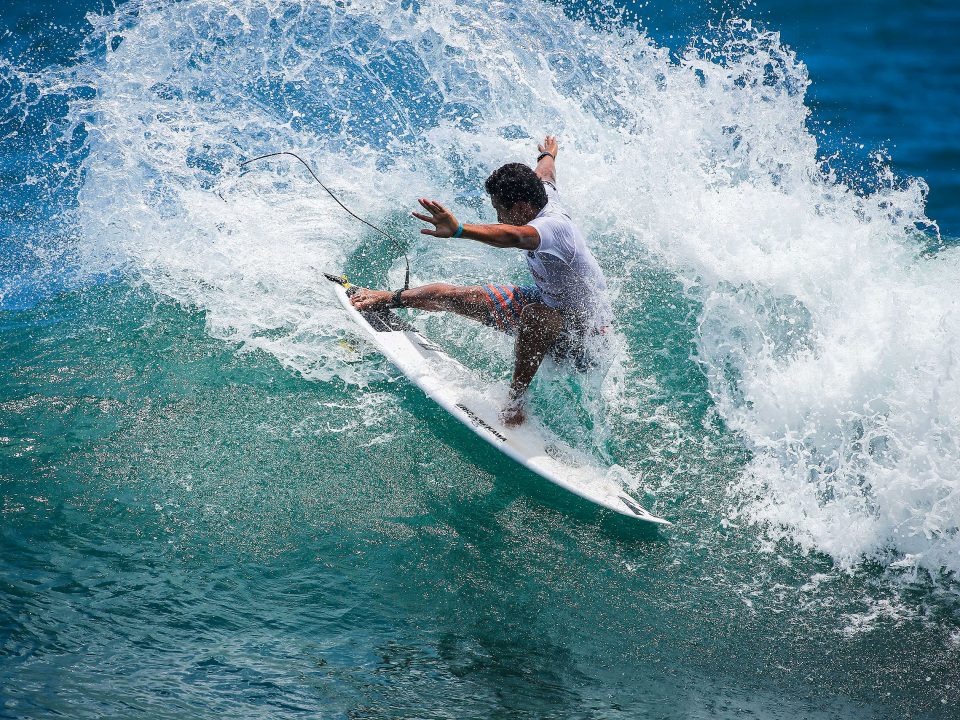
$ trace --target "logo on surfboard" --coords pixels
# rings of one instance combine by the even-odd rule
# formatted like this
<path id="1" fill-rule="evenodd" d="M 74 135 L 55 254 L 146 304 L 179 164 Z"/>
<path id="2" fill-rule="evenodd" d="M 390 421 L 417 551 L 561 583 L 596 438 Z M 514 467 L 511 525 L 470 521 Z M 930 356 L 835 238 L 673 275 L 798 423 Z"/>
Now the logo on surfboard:
<path id="1" fill-rule="evenodd" d="M 489 432 L 499 439 L 502 443 L 508 439 L 483 420 L 477 416 L 474 412 L 464 405 L 458 403 L 456 406 L 467 414 L 473 425 L 477 427 L 481 427 Z"/>

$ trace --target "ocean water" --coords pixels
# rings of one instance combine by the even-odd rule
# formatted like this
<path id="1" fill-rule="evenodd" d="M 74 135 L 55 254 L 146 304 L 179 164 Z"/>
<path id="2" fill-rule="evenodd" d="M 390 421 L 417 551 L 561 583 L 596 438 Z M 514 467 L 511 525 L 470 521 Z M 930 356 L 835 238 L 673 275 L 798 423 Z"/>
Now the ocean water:
<path id="1" fill-rule="evenodd" d="M 647 718 L 957 718 L 960 699 L 960 352 L 957 127 L 960 11 L 951 3 L 593 3 L 271 0 L 183 0 L 179 2 L 7 2 L 0 18 L 0 717 Z M 521 259 L 486 248 L 424 237 L 408 214 L 417 196 L 438 197 L 466 219 L 493 220 L 481 182 L 501 162 L 531 160 L 544 133 L 560 136 L 559 185 L 608 275 L 616 306 L 616 353 L 608 374 L 572 378 L 549 366 L 533 386 L 533 408 L 555 431 L 618 472 L 629 491 L 676 526 L 659 532 L 607 515 L 512 465 L 435 407 L 358 337 L 321 278 L 329 270 L 383 288 L 403 282 L 400 251 L 346 215 L 297 166 L 278 160 L 241 173 L 237 163 L 261 152 L 296 150 L 351 207 L 403 239 L 415 282 L 522 280 Z M 500 394 L 511 367 L 508 339 L 454 317 L 410 317 Z"/>

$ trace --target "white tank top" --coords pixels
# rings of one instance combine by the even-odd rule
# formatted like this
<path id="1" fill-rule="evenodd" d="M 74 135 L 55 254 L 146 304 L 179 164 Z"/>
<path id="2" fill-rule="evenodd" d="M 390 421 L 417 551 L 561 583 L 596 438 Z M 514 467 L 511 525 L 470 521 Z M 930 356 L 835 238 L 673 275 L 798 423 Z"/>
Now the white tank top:
<path id="1" fill-rule="evenodd" d="M 552 183 L 544 182 L 549 202 L 529 224 L 536 229 L 540 237 L 540 243 L 536 250 L 528 251 L 526 255 L 530 272 L 543 297 L 543 303 L 550 307 L 594 316 L 597 328 L 608 324 L 612 319 L 612 310 L 603 273 L 587 245 L 585 238 L 560 204 L 558 191 Z"/>

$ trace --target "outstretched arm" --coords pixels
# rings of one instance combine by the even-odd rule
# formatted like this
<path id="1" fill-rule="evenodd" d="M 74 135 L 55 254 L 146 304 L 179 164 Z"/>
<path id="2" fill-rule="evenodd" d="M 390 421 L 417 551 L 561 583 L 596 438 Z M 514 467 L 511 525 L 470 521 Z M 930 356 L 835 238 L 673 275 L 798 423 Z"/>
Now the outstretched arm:
<path id="1" fill-rule="evenodd" d="M 538 177 L 543 181 L 549 182 L 554 185 L 556 184 L 556 174 L 555 163 L 559 148 L 555 136 L 548 135 L 541 144 L 537 146 L 542 156 L 538 161 L 535 171 Z M 543 153 L 550 153 L 544 156 Z"/>
<path id="2" fill-rule="evenodd" d="M 525 250 L 536 250 L 540 243 L 539 233 L 534 227 L 527 225 L 520 226 L 505 224 L 464 224 L 458 237 L 478 241 L 497 248 L 515 248 Z M 431 215 L 413 212 L 412 216 L 434 225 L 434 229 L 424 228 L 420 233 L 442 238 L 456 237 L 460 224 L 453 214 L 438 202 L 420 197 L 419 202 Z"/>

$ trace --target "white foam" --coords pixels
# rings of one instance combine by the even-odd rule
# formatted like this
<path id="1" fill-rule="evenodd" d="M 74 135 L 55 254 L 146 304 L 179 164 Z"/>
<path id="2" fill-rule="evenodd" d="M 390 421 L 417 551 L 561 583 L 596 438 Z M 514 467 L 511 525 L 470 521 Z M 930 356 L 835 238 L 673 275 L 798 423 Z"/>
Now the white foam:
<path id="1" fill-rule="evenodd" d="M 960 570 L 960 456 L 960 385 L 955 362 L 960 343 L 956 295 L 960 274 L 956 252 L 921 256 L 915 226 L 925 224 L 923 181 L 897 182 L 880 162 L 874 193 L 862 196 L 840 183 L 817 157 L 817 142 L 806 126 L 806 69 L 775 35 L 736 21 L 674 62 L 639 31 L 596 29 L 569 19 L 554 5 L 439 1 L 400 3 L 189 0 L 178 3 L 130 3 L 110 17 L 92 18 L 94 35 L 116 49 L 95 52 L 68 76 L 97 87 L 95 99 L 75 102 L 71 113 L 91 129 L 79 214 L 87 264 L 130 269 L 158 291 L 205 312 L 212 334 L 267 352 L 304 375 L 364 383 L 371 372 L 345 360 L 336 341 L 347 329 L 318 276 L 367 251 L 375 258 L 393 251 L 333 205 L 300 169 L 282 163 L 235 179 L 236 162 L 257 153 L 289 148 L 302 153 L 358 213 L 388 225 L 408 242 L 417 282 L 447 279 L 468 282 L 523 276 L 519 259 L 481 246 L 423 238 L 406 215 L 418 195 L 444 199 L 463 219 L 493 219 L 479 190 L 486 173 L 504 161 L 533 160 L 535 140 L 549 131 L 561 136 L 560 181 L 568 206 L 589 233 L 615 288 L 646 263 L 655 262 L 674 273 L 700 308 L 697 351 L 720 414 L 754 452 L 748 471 L 731 486 L 738 514 L 774 524 L 806 547 L 829 553 L 844 565 L 892 551 L 918 568 Z M 649 394 L 629 372 L 620 372 L 616 396 Z M 440 329 L 453 337 L 478 332 L 444 319 Z M 617 308 L 622 317 L 641 310 L 625 295 Z M 396 284 L 403 269 L 395 262 L 390 275 Z"/>

